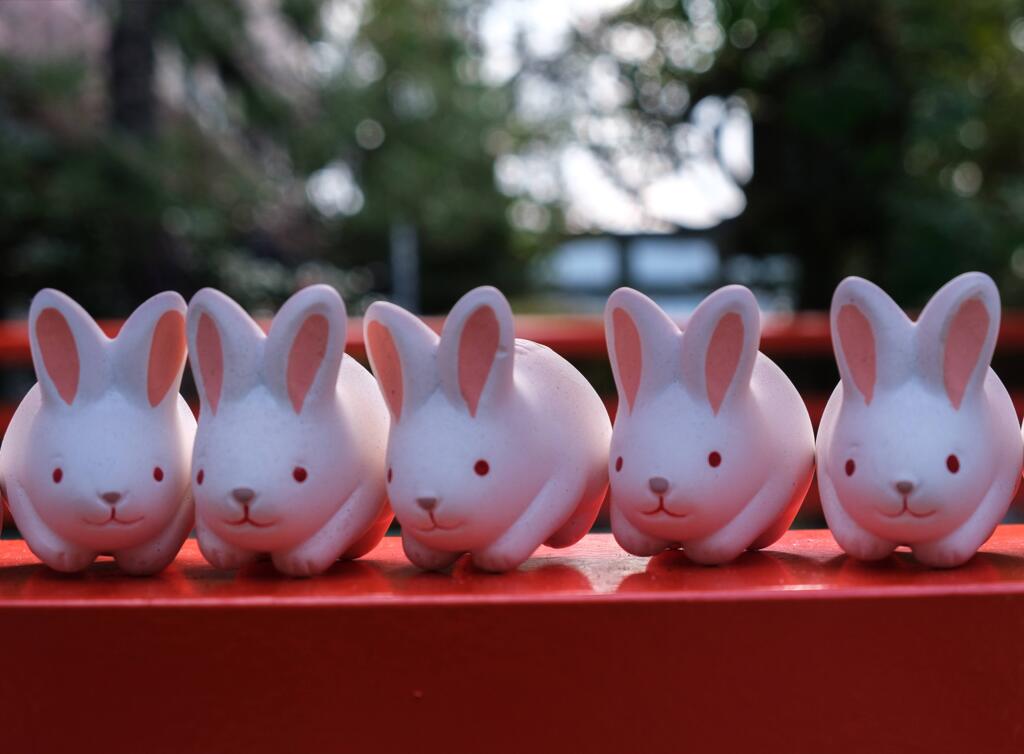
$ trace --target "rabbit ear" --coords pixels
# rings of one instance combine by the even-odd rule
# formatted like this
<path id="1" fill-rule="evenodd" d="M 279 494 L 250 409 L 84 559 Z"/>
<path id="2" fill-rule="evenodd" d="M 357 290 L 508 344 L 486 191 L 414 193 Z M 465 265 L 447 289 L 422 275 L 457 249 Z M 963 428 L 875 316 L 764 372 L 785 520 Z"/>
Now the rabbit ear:
<path id="1" fill-rule="evenodd" d="M 677 374 L 679 329 L 654 301 L 632 288 L 618 288 L 609 298 L 604 312 L 606 342 L 621 405 L 632 412 L 639 398 L 674 380 Z"/>
<path id="2" fill-rule="evenodd" d="M 958 276 L 941 288 L 931 299 L 919 317 L 916 330 L 919 362 L 926 377 L 942 388 L 955 410 L 959 408 L 965 396 L 972 392 L 980 392 L 994 352 L 1000 321 L 1000 297 L 995 284 L 989 276 L 977 271 Z"/>
<path id="3" fill-rule="evenodd" d="M 296 414 L 302 413 L 303 408 L 334 399 L 338 376 L 347 338 L 347 316 L 343 300 L 336 290 L 329 286 L 318 284 L 304 288 L 289 298 L 275 316 L 267 337 L 264 361 L 264 375 L 267 383 L 273 393 L 289 402 Z"/>
<path id="4" fill-rule="evenodd" d="M 879 386 L 897 384 L 908 376 L 909 355 L 913 346 L 912 340 L 913 326 L 907 316 L 888 295 L 873 283 L 858 277 L 848 277 L 839 284 L 833 296 L 830 316 L 832 343 L 843 385 L 848 394 L 859 394 L 866 404 L 870 404 Z"/>
<path id="5" fill-rule="evenodd" d="M 375 302 L 369 307 L 364 318 L 364 337 L 368 356 L 376 378 L 394 420 L 400 420 L 402 413 L 421 403 L 438 387 L 439 381 L 436 363 L 439 337 L 419 319 L 400 307 L 386 302 Z"/>
<path id="6" fill-rule="evenodd" d="M 114 342 L 113 357 L 115 380 L 124 385 L 127 393 L 153 407 L 160 405 L 167 398 L 178 393 L 187 355 L 185 328 L 186 303 L 178 293 L 167 291 L 152 297 L 136 309 L 125 323 Z"/>
<path id="7" fill-rule="evenodd" d="M 683 330 L 682 343 L 682 380 L 693 395 L 705 397 L 713 412 L 717 414 L 725 401 L 742 392 L 748 390 L 760 340 L 760 312 L 755 298 L 749 289 L 738 285 L 730 285 L 719 289 L 705 298 L 693 313 Z"/>
<path id="8" fill-rule="evenodd" d="M 470 291 L 456 303 L 444 324 L 438 349 L 438 362 L 441 387 L 456 405 L 465 405 L 471 416 L 476 416 L 480 405 L 493 405 L 511 392 L 513 381 L 514 343 L 514 321 L 508 301 L 495 287 L 483 286 Z"/>
<path id="9" fill-rule="evenodd" d="M 264 336 L 260 328 L 238 304 L 225 294 L 211 288 L 204 288 L 194 295 L 188 306 L 186 328 L 191 366 L 204 410 L 208 409 L 215 415 L 223 400 L 237 398 L 245 394 L 257 381 L 259 364 L 263 351 Z"/>
<path id="10" fill-rule="evenodd" d="M 44 400 L 69 405 L 99 396 L 111 383 L 110 359 L 108 349 L 110 341 L 84 309 L 68 296 L 54 289 L 43 289 L 33 298 L 29 315 L 29 334 L 33 362 Z"/>

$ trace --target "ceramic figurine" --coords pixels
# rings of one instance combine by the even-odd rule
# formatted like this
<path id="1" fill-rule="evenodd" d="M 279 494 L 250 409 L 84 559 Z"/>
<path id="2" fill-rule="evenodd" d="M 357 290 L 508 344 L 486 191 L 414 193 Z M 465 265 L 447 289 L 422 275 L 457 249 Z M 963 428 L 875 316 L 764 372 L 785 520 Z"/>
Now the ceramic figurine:
<path id="1" fill-rule="evenodd" d="M 387 474 L 390 499 L 402 527 L 404 549 L 411 562 L 424 569 L 442 569 L 468 551 L 477 567 L 497 572 L 515 569 L 542 544 L 563 548 L 577 541 L 592 527 L 607 488 L 606 458 L 611 426 L 607 411 L 592 387 L 574 367 L 545 346 L 515 338 L 513 317 L 506 298 L 492 286 L 470 291 L 454 306 L 439 337 L 416 317 L 396 306 L 378 301 L 370 307 L 363 322 L 370 360 L 392 415 Z"/>
<path id="2" fill-rule="evenodd" d="M 79 304 L 57 290 L 43 289 L 32 300 L 29 317 L 30 348 L 38 381 L 18 407 L 0 448 L 0 480 L 15 523 L 31 550 L 46 564 L 57 571 L 72 572 L 86 568 L 100 554 L 111 554 L 121 569 L 131 574 L 151 574 L 161 570 L 173 560 L 193 525 L 193 506 L 189 488 L 189 465 L 196 423 L 190 410 L 178 392 L 186 358 L 185 303 L 179 294 L 167 291 L 148 300 L 131 315 L 115 339 L 109 339 Z"/>
<path id="3" fill-rule="evenodd" d="M 341 296 L 327 285 L 313 285 L 294 294 L 278 312 L 266 336 L 244 310 L 224 294 L 209 288 L 196 293 L 188 307 L 188 336 L 192 368 L 202 403 L 193 459 L 193 487 L 196 499 L 196 526 L 200 549 L 209 562 L 218 568 L 233 569 L 268 553 L 279 571 L 298 577 L 321 573 L 339 559 L 359 558 L 380 541 L 392 518 L 384 485 L 384 460 L 389 416 L 371 373 L 344 352 L 347 335 L 347 316 Z"/>
<path id="4" fill-rule="evenodd" d="M 993 532 L 1010 505 L 1021 477 L 1022 437 L 1010 396 L 990 366 L 1000 321 L 1000 299 L 994 282 L 982 273 L 968 273 L 955 278 L 937 292 L 914 323 L 878 286 L 860 278 L 847 278 L 836 288 L 831 307 L 832 339 L 841 378 L 826 407 L 819 430 L 817 447 L 820 494 L 826 519 L 839 545 L 854 558 L 872 560 L 886 557 L 897 545 L 908 545 L 921 563 L 937 567 L 956 566 L 968 560 Z"/>
<path id="5" fill-rule="evenodd" d="M 678 546 L 695 562 L 714 565 L 731 561 L 746 550 L 767 547 L 788 529 L 811 483 L 814 467 L 814 432 L 804 404 L 793 384 L 773 362 L 759 352 L 760 318 L 757 302 L 748 288 L 732 285 L 713 292 L 696 308 L 683 331 L 651 300 L 635 290 L 623 287 L 612 294 L 605 308 L 606 338 L 619 398 L 609 461 L 612 530 L 617 541 L 629 553 L 645 556 Z"/>

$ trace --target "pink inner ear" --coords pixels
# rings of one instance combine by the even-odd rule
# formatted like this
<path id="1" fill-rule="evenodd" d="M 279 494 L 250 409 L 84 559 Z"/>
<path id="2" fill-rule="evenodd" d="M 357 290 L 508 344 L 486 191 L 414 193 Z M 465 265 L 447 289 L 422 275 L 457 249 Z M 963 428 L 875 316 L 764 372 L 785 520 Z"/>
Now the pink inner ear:
<path id="1" fill-rule="evenodd" d="M 61 398 L 68 404 L 72 404 L 77 393 L 80 373 L 80 365 L 78 352 L 70 326 L 62 314 L 56 308 L 46 308 L 37 317 L 35 327 L 36 339 L 41 351 L 45 370 Z"/>
<path id="2" fill-rule="evenodd" d="M 714 413 L 717 413 L 733 379 L 742 354 L 744 335 L 744 327 L 742 319 L 736 312 L 730 312 L 721 317 L 717 324 L 708 345 L 707 356 L 705 363 L 705 379 L 708 399 Z"/>
<path id="3" fill-rule="evenodd" d="M 499 323 L 493 310 L 488 306 L 481 306 L 468 317 L 461 332 L 458 356 L 458 371 L 460 390 L 472 416 L 476 414 L 478 404 L 498 349 L 500 333 Z"/>
<path id="4" fill-rule="evenodd" d="M 842 306 L 837 317 L 837 326 L 842 352 L 855 384 L 863 395 L 866 404 L 870 404 L 876 379 L 876 351 L 874 335 L 870 323 L 865 315 L 854 305 L 849 304 Z"/>
<path id="5" fill-rule="evenodd" d="M 983 302 L 975 297 L 962 304 L 952 319 L 946 336 L 943 363 L 944 384 L 947 395 L 954 408 L 959 409 L 968 383 L 974 371 L 987 336 L 990 321 L 988 312 Z"/>
<path id="6" fill-rule="evenodd" d="M 211 410 L 216 413 L 221 393 L 223 381 L 223 353 L 220 336 L 216 326 L 211 317 L 204 313 L 200 317 L 197 330 L 196 343 L 201 377 L 206 398 Z"/>
<path id="7" fill-rule="evenodd" d="M 402 367 L 398 352 L 390 331 L 383 325 L 375 320 L 369 323 L 367 335 L 368 346 L 372 354 L 376 375 L 382 387 L 382 392 L 396 419 L 400 418 L 403 399 Z"/>
<path id="8" fill-rule="evenodd" d="M 642 374 L 642 347 L 639 333 L 635 324 L 627 312 L 621 308 L 615 308 L 612 314 L 612 320 L 615 346 L 615 355 L 616 365 L 629 409 L 633 409 L 640 385 Z"/>
<path id="9" fill-rule="evenodd" d="M 155 407 L 162 401 L 183 367 L 187 352 L 184 317 L 177 311 L 168 311 L 162 315 L 155 326 L 149 356 L 147 374 L 147 392 L 150 405 Z"/>
<path id="10" fill-rule="evenodd" d="M 314 381 L 326 353 L 330 328 L 326 316 L 315 314 L 306 318 L 296 335 L 289 354 L 286 375 L 286 381 L 289 398 L 296 413 L 300 413 L 305 399 Z"/>

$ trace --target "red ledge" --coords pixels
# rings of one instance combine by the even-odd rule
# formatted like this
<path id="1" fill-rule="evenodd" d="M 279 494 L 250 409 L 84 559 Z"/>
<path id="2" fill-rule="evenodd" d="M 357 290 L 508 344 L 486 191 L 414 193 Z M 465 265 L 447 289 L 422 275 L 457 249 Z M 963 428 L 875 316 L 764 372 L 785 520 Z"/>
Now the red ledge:
<path id="1" fill-rule="evenodd" d="M 844 556 L 827 530 L 790 531 L 769 550 L 746 554 L 730 566 L 710 567 L 693 564 L 681 552 L 666 552 L 649 560 L 625 554 L 608 534 L 594 534 L 564 551 L 543 548 L 519 570 L 499 575 L 477 571 L 465 557 L 448 573 L 421 573 L 405 560 L 398 537 L 388 537 L 368 556 L 355 562 L 339 563 L 322 576 L 311 579 L 294 579 L 278 575 L 268 561 L 234 572 L 216 571 L 204 561 L 194 540 L 189 540 L 171 567 L 154 578 L 125 577 L 109 559 L 103 559 L 83 574 L 60 575 L 39 564 L 22 541 L 0 541 L 0 609 L 56 607 L 335 607 L 588 602 L 806 600 L 858 598 L 904 598 L 972 594 L 1024 595 L 1024 525 L 1003 525 L 968 565 L 947 571 L 917 565 L 910 553 L 902 551 L 879 563 L 863 564 Z"/>
<path id="2" fill-rule="evenodd" d="M 337 565 L 324 577 L 302 580 L 279 577 L 266 562 L 238 574 L 212 570 L 190 541 L 172 567 L 156 578 L 125 578 L 108 560 L 77 576 L 60 576 L 38 564 L 20 541 L 0 542 L 0 744 L 8 752 L 378 752 L 796 752 L 973 752 L 1019 754 L 1024 750 L 1024 598 L 1024 526 L 1003 526 L 970 564 L 947 572 L 922 568 L 905 552 L 872 566 L 844 558 L 826 531 L 793 531 L 773 548 L 722 567 L 697 567 L 675 552 L 644 560 L 625 555 L 608 535 L 592 535 L 566 551 L 544 550 L 515 573 L 482 574 L 463 560 L 448 574 L 420 574 L 402 558 L 399 541 L 391 537 L 363 561 Z"/>

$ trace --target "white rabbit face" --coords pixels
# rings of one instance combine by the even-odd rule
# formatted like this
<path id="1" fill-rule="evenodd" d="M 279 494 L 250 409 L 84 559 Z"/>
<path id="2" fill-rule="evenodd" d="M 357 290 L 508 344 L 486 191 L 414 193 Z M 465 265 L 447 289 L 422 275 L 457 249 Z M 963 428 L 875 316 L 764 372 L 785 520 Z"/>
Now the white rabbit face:
<path id="1" fill-rule="evenodd" d="M 519 518 L 538 489 L 548 469 L 536 468 L 535 454 L 515 438 L 523 435 L 502 415 L 481 415 L 473 417 L 451 404 L 439 390 L 431 399 L 392 431 L 388 453 L 388 495 L 399 521 L 426 544 L 442 549 L 471 549 L 490 543 Z"/>
<path id="2" fill-rule="evenodd" d="M 187 492 L 189 459 L 193 437 L 190 417 L 184 415 L 178 391 L 186 356 L 184 301 L 175 293 L 158 294 L 139 307 L 126 321 L 116 339 L 110 341 L 78 304 L 59 292 L 44 289 L 32 302 L 30 336 L 41 397 L 40 415 L 30 431 L 28 456 L 31 460 L 21 479 L 38 514 L 61 538 L 103 553 L 149 541 L 170 523 Z"/>
<path id="3" fill-rule="evenodd" d="M 357 464 L 345 451 L 350 444 L 344 435 L 341 420 L 329 421 L 330 412 L 318 415 L 317 421 L 305 421 L 273 397 L 265 387 L 257 387 L 241 402 L 223 404 L 215 420 L 200 424 L 193 461 L 193 487 L 197 507 L 206 523 L 226 541 L 251 550 L 273 550 L 307 538 L 347 498 L 358 479 L 353 472 Z"/>
<path id="4" fill-rule="evenodd" d="M 749 386 L 760 334 L 759 313 L 754 296 L 746 289 L 731 285 L 713 293 L 696 309 L 683 333 L 652 300 L 631 289 L 619 289 L 608 300 L 605 319 L 609 352 L 620 398 L 609 459 L 611 502 L 636 528 L 668 541 L 682 541 L 710 535 L 736 516 L 764 484 L 770 473 L 770 452 L 765 452 L 763 419 Z"/>
<path id="5" fill-rule="evenodd" d="M 60 536 L 99 551 L 114 550 L 151 539 L 171 521 L 187 489 L 190 442 L 185 435 L 168 430 L 174 419 L 136 405 L 116 391 L 75 411 L 55 411 L 48 421 L 34 426 L 30 443 L 32 457 L 37 459 L 24 483 L 40 517 Z"/>
<path id="6" fill-rule="evenodd" d="M 769 456 L 762 447 L 763 432 L 746 417 L 739 422 L 731 411 L 715 417 L 703 401 L 693 399 L 680 386 L 663 392 L 615 426 L 609 459 L 609 471 L 613 502 L 637 528 L 671 541 L 680 541 L 704 536 L 715 531 L 734 517 L 758 491 L 769 471 Z"/>
<path id="7" fill-rule="evenodd" d="M 188 308 L 188 333 L 193 371 L 203 401 L 191 471 L 198 517 L 222 539 L 243 549 L 266 552 L 292 547 L 314 535 L 362 480 L 364 459 L 355 455 L 357 438 L 350 437 L 337 401 L 338 377 L 345 344 L 347 321 L 344 305 L 337 293 L 326 286 L 309 286 L 291 297 L 278 312 L 266 337 L 244 310 L 222 293 L 208 289 L 198 292 Z"/>
<path id="8" fill-rule="evenodd" d="M 851 517 L 866 530 L 888 539 L 908 543 L 933 540 L 957 529 L 975 509 L 980 491 L 987 490 L 994 471 L 994 459 L 981 436 L 989 430 L 979 424 L 979 415 L 967 409 L 953 410 L 944 394 L 931 391 L 915 381 L 876 398 L 869 408 L 852 402 L 844 407 L 832 439 L 828 464 L 830 479 Z"/>
<path id="9" fill-rule="evenodd" d="M 984 389 L 999 323 L 999 298 L 992 280 L 979 273 L 969 273 L 952 280 L 933 297 L 914 324 L 878 286 L 861 279 L 847 278 L 835 291 L 831 316 L 833 343 L 842 380 L 842 404 L 829 436 L 819 439 L 827 449 L 827 473 L 841 505 L 857 525 L 890 542 L 912 544 L 934 540 L 956 530 L 977 508 L 998 475 L 997 462 Z"/>
<path id="10" fill-rule="evenodd" d="M 544 438 L 536 437 L 519 405 L 513 382 L 515 350 L 512 315 L 508 303 L 496 289 L 485 287 L 472 290 L 457 303 L 447 318 L 440 338 L 417 318 L 392 304 L 376 303 L 368 310 L 365 324 L 368 354 L 392 416 L 388 453 L 388 494 L 402 528 L 429 546 L 451 551 L 473 550 L 494 541 L 520 517 L 551 474 L 556 457 L 543 450 Z"/>

